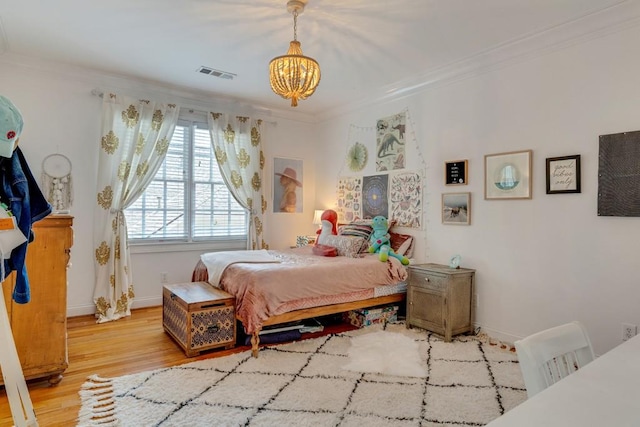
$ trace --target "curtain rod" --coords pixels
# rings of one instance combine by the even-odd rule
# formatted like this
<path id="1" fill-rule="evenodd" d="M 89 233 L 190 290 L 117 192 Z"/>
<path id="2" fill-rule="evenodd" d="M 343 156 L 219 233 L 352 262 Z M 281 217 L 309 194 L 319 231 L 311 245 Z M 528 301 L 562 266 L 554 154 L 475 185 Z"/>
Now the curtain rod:
<path id="1" fill-rule="evenodd" d="M 104 97 L 104 91 L 101 90 L 97 88 L 93 88 L 91 92 L 92 95 L 102 98 Z M 202 113 L 207 114 L 207 111 L 198 109 L 201 107 L 183 107 L 193 112 L 198 112 Z M 278 122 L 276 121 L 271 120 L 271 121 L 261 118 L 260 119 L 265 123 L 266 123 L 270 124 L 274 126 L 277 126 Z"/>

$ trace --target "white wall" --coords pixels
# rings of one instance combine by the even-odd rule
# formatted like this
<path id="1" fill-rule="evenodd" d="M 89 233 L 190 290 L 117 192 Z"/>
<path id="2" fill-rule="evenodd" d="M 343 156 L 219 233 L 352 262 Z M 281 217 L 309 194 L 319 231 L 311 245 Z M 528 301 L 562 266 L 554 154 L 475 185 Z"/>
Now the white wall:
<path id="1" fill-rule="evenodd" d="M 640 250 L 640 218 L 598 217 L 596 213 L 599 135 L 640 129 L 640 84 L 640 59 L 637 49 L 640 30 L 636 27 L 451 83 L 428 88 L 399 100 L 382 101 L 330 119 L 318 126 L 324 152 L 346 153 L 348 126 L 375 126 L 376 120 L 407 109 L 415 124 L 416 138 L 427 163 L 425 185 L 426 227 L 418 243 L 418 261 L 447 263 L 451 255 L 461 253 L 463 267 L 475 268 L 479 304 L 476 321 L 486 331 L 498 338 L 511 341 L 547 327 L 575 319 L 583 321 L 592 336 L 596 353 L 603 353 L 621 342 L 621 323 L 640 324 L 640 279 L 634 269 Z M 533 198 L 529 200 L 483 200 L 484 154 L 533 149 Z M 545 158 L 575 154 L 582 156 L 582 194 L 545 194 Z M 441 225 L 441 192 L 472 192 L 471 226 Z M 323 157 L 318 166 L 318 201 L 335 198 L 335 182 L 342 166 L 342 153 L 338 159 Z M 469 159 L 470 178 L 468 186 L 446 187 L 443 182 L 445 160 Z M 366 142 L 371 157 L 375 155 L 375 139 Z M 375 173 L 371 159 L 363 175 Z M 415 156 L 410 156 L 409 168 L 416 166 Z"/>
<path id="2" fill-rule="evenodd" d="M 0 94 L 10 98 L 21 111 L 25 122 L 25 127 L 20 139 L 20 146 L 35 178 L 40 182 L 43 160 L 48 154 L 59 153 L 66 155 L 72 163 L 72 176 L 74 191 L 74 201 L 71 212 L 74 217 L 74 244 L 71 250 L 71 267 L 68 272 L 68 308 L 91 304 L 94 284 L 92 228 L 93 207 L 95 203 L 97 159 L 97 143 L 100 131 L 100 99 L 91 95 L 92 85 L 45 73 L 39 70 L 12 64 L 8 65 L 2 64 L 0 68 Z"/>
<path id="3" fill-rule="evenodd" d="M 640 280 L 633 267 L 640 251 L 640 218 L 596 217 L 598 135 L 639 129 L 640 61 L 637 51 L 640 29 L 631 26 L 623 31 L 589 40 L 518 63 L 476 74 L 458 82 L 430 87 L 400 99 L 377 102 L 340 115 L 333 116 L 316 125 L 275 112 L 266 126 L 267 189 L 271 193 L 272 158 L 280 155 L 304 160 L 304 212 L 300 214 L 268 214 L 266 232 L 272 249 L 293 245 L 296 235 L 314 233 L 311 220 L 314 208 L 328 208 L 335 200 L 335 185 L 346 151 L 349 125 L 374 126 L 376 120 L 408 108 L 425 163 L 425 229 L 418 240 L 417 260 L 446 263 L 453 253 L 461 253 L 463 266 L 477 269 L 478 308 L 477 323 L 497 338 L 511 340 L 574 318 L 586 322 L 597 353 L 603 353 L 621 342 L 621 322 L 640 324 Z M 72 159 L 75 190 L 73 264 L 69 272 L 68 315 L 92 313 L 93 271 L 92 215 L 95 202 L 95 177 L 101 100 L 90 93 L 93 88 L 121 88 L 134 94 L 161 94 L 165 101 L 192 96 L 140 83 L 0 54 L 0 93 L 12 99 L 22 110 L 27 122 L 20 144 L 37 178 L 44 156 L 58 151 Z M 483 201 L 483 155 L 522 149 L 534 150 L 533 200 L 519 201 Z M 170 282 L 188 280 L 199 252 L 134 254 L 133 267 L 138 305 L 159 305 L 161 292 L 158 272 L 166 271 Z M 574 154 L 582 155 L 582 194 L 545 195 L 544 158 Z M 443 226 L 440 220 L 440 193 L 469 190 L 472 194 L 472 226 Z M 470 177 L 469 186 L 452 188 L 443 186 L 443 161 L 469 158 Z M 419 167 L 416 153 L 412 153 L 408 167 Z M 194 95 L 193 106 L 210 103 Z M 373 155 L 375 141 L 364 141 Z M 369 165 L 364 174 L 373 173 Z"/>
<path id="4" fill-rule="evenodd" d="M 251 109 L 226 100 L 203 99 L 197 95 L 161 88 L 141 82 L 114 77 L 43 61 L 0 54 L 0 93 L 12 100 L 21 111 L 25 120 L 25 129 L 20 140 L 20 145 L 36 179 L 40 179 L 42 161 L 47 155 L 58 152 L 70 157 L 73 167 L 74 202 L 70 212 L 74 217 L 74 241 L 71 258 L 72 265 L 68 272 L 68 316 L 93 313 L 94 266 L 93 261 L 93 210 L 95 205 L 97 160 L 100 131 L 101 98 L 92 94 L 92 90 L 112 88 L 131 95 L 173 102 L 193 108 L 219 108 L 224 111 L 252 114 Z M 303 212 L 294 214 L 272 213 L 272 208 L 267 216 L 265 234 L 271 248 L 283 248 L 295 244 L 295 235 L 314 233 L 312 222 L 315 197 L 315 143 L 311 123 L 294 119 L 286 113 L 279 115 L 277 111 L 267 115 L 261 110 L 265 120 L 264 133 L 266 163 L 265 184 L 268 197 L 272 195 L 273 156 L 297 158 L 303 160 Z M 200 254 L 214 248 L 199 248 L 185 252 L 154 252 L 135 250 L 132 256 L 132 267 L 136 296 L 134 307 L 161 305 L 162 286 L 159 272 L 165 272 L 169 283 L 188 281 Z"/>

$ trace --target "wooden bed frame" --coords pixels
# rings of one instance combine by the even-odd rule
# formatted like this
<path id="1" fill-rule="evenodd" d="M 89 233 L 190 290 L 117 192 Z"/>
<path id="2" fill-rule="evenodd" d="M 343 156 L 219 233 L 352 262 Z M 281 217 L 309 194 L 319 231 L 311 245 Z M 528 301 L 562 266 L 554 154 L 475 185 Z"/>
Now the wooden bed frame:
<path id="1" fill-rule="evenodd" d="M 317 317 L 334 314 L 386 304 L 405 301 L 406 293 L 398 293 L 389 295 L 350 302 L 315 307 L 293 311 L 274 316 L 264 321 L 263 326 L 274 325 Z M 251 338 L 252 354 L 254 358 L 258 358 L 260 340 L 259 339 L 259 329 L 253 333 Z"/>

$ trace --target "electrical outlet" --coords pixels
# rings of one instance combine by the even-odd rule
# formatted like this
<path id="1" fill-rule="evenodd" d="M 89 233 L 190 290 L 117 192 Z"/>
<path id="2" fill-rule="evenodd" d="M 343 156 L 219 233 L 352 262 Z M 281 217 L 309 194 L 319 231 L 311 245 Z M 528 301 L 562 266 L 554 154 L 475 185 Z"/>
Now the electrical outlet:
<path id="1" fill-rule="evenodd" d="M 166 272 L 161 272 L 160 275 L 160 282 L 163 283 L 167 283 L 168 281 L 168 273 Z"/>
<path id="2" fill-rule="evenodd" d="M 637 325 L 623 323 L 622 326 L 622 341 L 626 341 L 636 336 L 637 332 Z"/>

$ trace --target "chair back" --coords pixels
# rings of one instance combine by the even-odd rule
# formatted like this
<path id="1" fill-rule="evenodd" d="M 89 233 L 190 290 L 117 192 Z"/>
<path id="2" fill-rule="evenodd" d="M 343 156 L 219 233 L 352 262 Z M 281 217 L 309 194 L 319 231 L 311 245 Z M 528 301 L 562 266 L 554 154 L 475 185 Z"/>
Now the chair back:
<path id="1" fill-rule="evenodd" d="M 518 357 L 520 366 L 529 398 L 582 367 L 595 359 L 591 343 L 585 328 L 580 322 L 576 321 L 562 325 L 539 332 L 514 343 Z"/>

